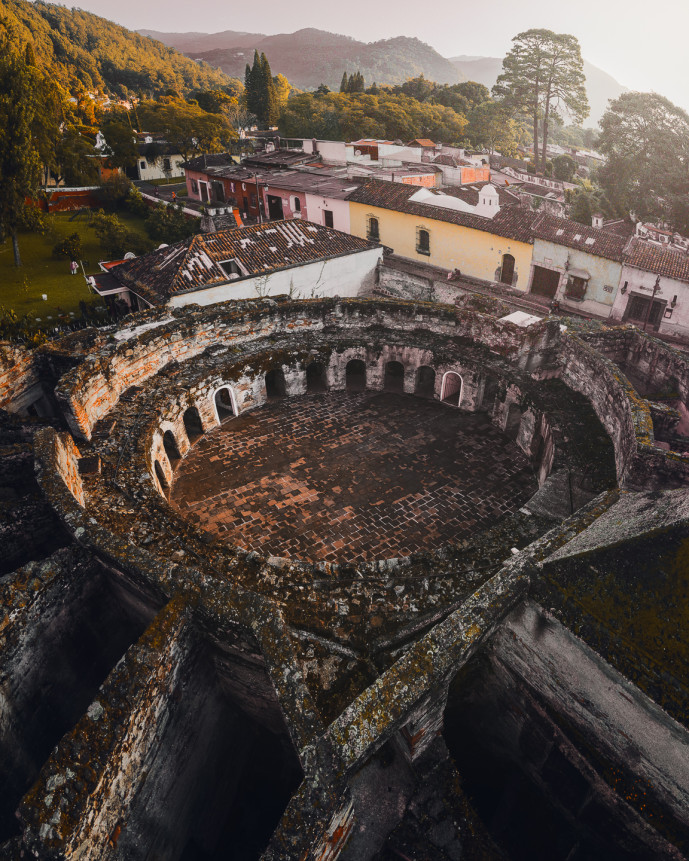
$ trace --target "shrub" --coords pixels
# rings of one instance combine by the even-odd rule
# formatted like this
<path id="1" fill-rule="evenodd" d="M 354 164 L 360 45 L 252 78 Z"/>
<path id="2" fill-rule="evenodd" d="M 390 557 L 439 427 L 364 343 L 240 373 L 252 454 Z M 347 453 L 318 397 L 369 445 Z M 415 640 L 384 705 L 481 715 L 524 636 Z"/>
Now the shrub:
<path id="1" fill-rule="evenodd" d="M 191 236 L 198 231 L 198 221 L 194 219 L 187 219 L 180 208 L 161 205 L 150 211 L 146 223 L 146 231 L 153 240 L 170 244 Z"/>
<path id="2" fill-rule="evenodd" d="M 78 232 L 76 232 L 67 237 L 55 244 L 52 251 L 53 255 L 57 257 L 64 257 L 73 260 L 79 260 L 82 255 L 82 251 L 81 238 Z"/>
<path id="3" fill-rule="evenodd" d="M 129 229 L 116 215 L 106 214 L 101 210 L 93 215 L 91 223 L 103 249 L 112 258 L 121 257 L 127 252 L 138 254 L 144 253 L 149 250 L 150 244 L 138 233 Z"/>

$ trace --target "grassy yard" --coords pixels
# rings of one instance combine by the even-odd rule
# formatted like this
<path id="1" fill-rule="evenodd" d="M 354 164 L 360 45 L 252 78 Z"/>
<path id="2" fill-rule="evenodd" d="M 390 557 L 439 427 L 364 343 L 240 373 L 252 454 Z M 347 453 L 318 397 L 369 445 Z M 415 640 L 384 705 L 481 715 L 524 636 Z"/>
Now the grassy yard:
<path id="1" fill-rule="evenodd" d="M 107 258 L 90 226 L 88 213 L 70 220 L 70 213 L 50 215 L 47 234 L 23 233 L 19 235 L 19 245 L 23 266 L 15 269 L 11 239 L 7 238 L 0 246 L 0 308 L 13 309 L 19 316 L 28 315 L 45 323 L 57 318 L 60 313 L 80 315 L 79 303 L 82 299 L 89 304 L 102 305 L 104 301 L 89 291 L 81 270 L 74 276 L 70 275 L 69 260 L 52 256 L 52 248 L 57 242 L 75 232 L 81 235 L 84 272 L 88 275 L 99 272 L 98 262 Z M 120 211 L 117 216 L 132 229 L 144 233 L 144 220 Z M 47 294 L 47 300 L 42 300 L 42 294 Z"/>

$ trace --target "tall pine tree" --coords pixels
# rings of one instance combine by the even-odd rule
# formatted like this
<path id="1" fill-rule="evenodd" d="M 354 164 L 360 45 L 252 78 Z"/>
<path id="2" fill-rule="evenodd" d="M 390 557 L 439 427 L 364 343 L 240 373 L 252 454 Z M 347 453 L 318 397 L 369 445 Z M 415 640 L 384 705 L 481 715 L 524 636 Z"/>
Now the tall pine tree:
<path id="1" fill-rule="evenodd" d="M 341 82 L 339 92 L 344 93 L 348 92 L 348 79 L 347 72 L 344 70 Z"/>
<path id="2" fill-rule="evenodd" d="M 260 83 L 261 111 L 258 115 L 264 125 L 269 128 L 277 122 L 279 111 L 279 107 L 276 89 L 269 63 L 264 52 L 261 56 Z"/>

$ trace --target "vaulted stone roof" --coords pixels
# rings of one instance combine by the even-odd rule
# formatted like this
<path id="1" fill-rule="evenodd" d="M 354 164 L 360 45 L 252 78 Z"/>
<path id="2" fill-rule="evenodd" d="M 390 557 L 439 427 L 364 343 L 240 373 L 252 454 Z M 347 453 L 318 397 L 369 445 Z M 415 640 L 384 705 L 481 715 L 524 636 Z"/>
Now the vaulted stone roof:
<path id="1" fill-rule="evenodd" d="M 154 304 L 162 304 L 175 294 L 223 284 L 242 278 L 255 276 L 331 258 L 359 252 L 375 247 L 376 243 L 307 221 L 291 220 L 272 222 L 198 235 L 113 267 L 110 272 L 121 283 Z"/>
<path id="2" fill-rule="evenodd" d="M 516 207 L 508 207 L 500 210 L 493 218 L 489 218 L 410 200 L 413 195 L 419 191 L 419 187 L 401 183 L 395 183 L 378 180 L 371 180 L 348 196 L 351 202 L 412 214 L 421 218 L 448 222 L 526 243 L 533 243 L 532 228 L 539 214 Z"/>

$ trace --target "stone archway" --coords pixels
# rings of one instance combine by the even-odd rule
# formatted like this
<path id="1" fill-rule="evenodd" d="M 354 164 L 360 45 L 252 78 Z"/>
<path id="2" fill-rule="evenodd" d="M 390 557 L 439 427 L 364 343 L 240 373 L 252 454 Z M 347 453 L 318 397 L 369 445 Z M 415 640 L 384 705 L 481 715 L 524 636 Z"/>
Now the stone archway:
<path id="1" fill-rule="evenodd" d="M 214 402 L 218 420 L 220 424 L 236 416 L 237 412 L 235 406 L 234 399 L 231 390 L 228 386 L 224 386 L 216 391 L 214 398 Z"/>
<path id="2" fill-rule="evenodd" d="M 434 397 L 435 391 L 436 372 L 432 367 L 423 365 L 417 369 L 416 377 L 415 394 L 421 397 L 431 398 Z"/>
<path id="3" fill-rule="evenodd" d="M 449 371 L 445 373 L 442 380 L 441 397 L 442 402 L 456 407 L 460 407 L 463 391 L 463 378 L 456 372 Z"/>
<path id="4" fill-rule="evenodd" d="M 384 382 L 383 387 L 385 391 L 399 393 L 404 393 L 404 366 L 399 361 L 388 361 L 385 367 Z"/>
<path id="5" fill-rule="evenodd" d="M 320 362 L 315 361 L 306 366 L 306 391 L 312 393 L 322 393 L 328 391 L 326 372 L 325 366 Z"/>
<path id="6" fill-rule="evenodd" d="M 174 470 L 176 466 L 181 459 L 181 456 L 177 442 L 175 437 L 171 430 L 166 430 L 163 436 L 163 446 L 169 461 L 171 468 Z"/>
<path id="7" fill-rule="evenodd" d="M 192 444 L 202 436 L 204 432 L 203 426 L 199 412 L 197 408 L 192 406 L 185 411 L 183 418 L 184 425 L 190 444 Z"/>
<path id="8" fill-rule="evenodd" d="M 286 385 L 284 373 L 281 367 L 269 370 L 266 374 L 265 378 L 266 398 L 271 399 L 285 398 L 286 394 Z"/>
<path id="9" fill-rule="evenodd" d="M 366 366 L 364 361 L 360 359 L 352 359 L 347 363 L 346 370 L 346 389 L 350 391 L 364 391 L 366 387 Z"/>

